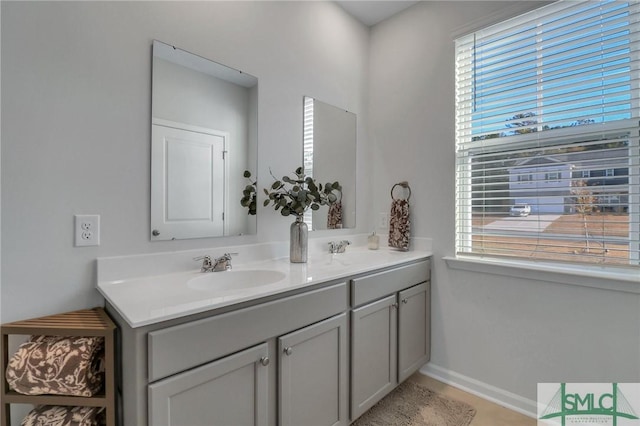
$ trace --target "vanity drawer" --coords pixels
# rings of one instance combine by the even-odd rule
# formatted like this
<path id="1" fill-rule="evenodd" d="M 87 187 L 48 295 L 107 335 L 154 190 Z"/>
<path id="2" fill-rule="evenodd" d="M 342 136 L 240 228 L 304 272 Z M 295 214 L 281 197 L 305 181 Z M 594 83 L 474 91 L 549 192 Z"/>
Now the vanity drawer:
<path id="1" fill-rule="evenodd" d="M 430 280 L 430 259 L 386 271 L 351 280 L 352 307 L 358 306 L 367 302 L 378 299 L 395 292 L 426 281 Z"/>
<path id="2" fill-rule="evenodd" d="M 149 383 L 168 376 L 211 361 L 274 337 L 322 320 L 345 311 L 348 307 L 347 283 L 340 283 L 331 286 L 203 319 L 151 332 L 148 336 L 148 367 Z"/>

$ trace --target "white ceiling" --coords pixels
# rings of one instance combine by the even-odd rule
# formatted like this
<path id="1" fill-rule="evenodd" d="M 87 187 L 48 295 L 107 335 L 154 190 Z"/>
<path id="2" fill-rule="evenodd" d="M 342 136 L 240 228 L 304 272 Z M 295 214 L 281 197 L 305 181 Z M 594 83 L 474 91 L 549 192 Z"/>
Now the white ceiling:
<path id="1" fill-rule="evenodd" d="M 374 25 L 419 2 L 417 1 L 391 0 L 365 1 L 356 0 L 344 0 L 340 1 L 334 1 L 358 20 L 368 26 Z"/>

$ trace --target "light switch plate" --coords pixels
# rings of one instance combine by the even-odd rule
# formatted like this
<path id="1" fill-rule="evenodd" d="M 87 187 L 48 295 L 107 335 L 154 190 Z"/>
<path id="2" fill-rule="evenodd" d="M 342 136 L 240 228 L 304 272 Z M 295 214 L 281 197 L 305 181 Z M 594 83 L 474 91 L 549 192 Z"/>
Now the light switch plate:
<path id="1" fill-rule="evenodd" d="M 381 229 L 388 229 L 389 225 L 389 214 L 384 212 L 380 212 L 379 215 L 378 228 Z"/>

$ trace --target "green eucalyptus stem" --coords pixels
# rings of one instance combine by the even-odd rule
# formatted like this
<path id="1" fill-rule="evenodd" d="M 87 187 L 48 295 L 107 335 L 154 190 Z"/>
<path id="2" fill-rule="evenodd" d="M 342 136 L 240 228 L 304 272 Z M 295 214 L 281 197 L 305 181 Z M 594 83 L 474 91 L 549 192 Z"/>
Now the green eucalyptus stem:
<path id="1" fill-rule="evenodd" d="M 280 180 L 275 177 L 270 168 L 269 171 L 274 180 L 269 190 L 263 189 L 264 193 L 268 197 L 264 202 L 265 207 L 272 203 L 275 210 L 280 212 L 283 216 L 295 215 L 302 216 L 307 209 L 317 210 L 323 205 L 329 205 L 335 203 L 338 198 L 333 191 L 341 191 L 341 185 L 337 181 L 333 183 L 329 182 L 324 185 L 318 183 L 311 177 L 305 175 L 303 167 L 298 167 L 294 173 L 295 177 L 283 176 Z"/>
<path id="2" fill-rule="evenodd" d="M 249 184 L 245 188 L 243 191 L 243 196 L 241 200 L 241 206 L 248 208 L 248 215 L 256 215 L 257 211 L 257 180 L 251 181 L 251 173 L 246 169 L 243 176 L 249 180 Z"/>

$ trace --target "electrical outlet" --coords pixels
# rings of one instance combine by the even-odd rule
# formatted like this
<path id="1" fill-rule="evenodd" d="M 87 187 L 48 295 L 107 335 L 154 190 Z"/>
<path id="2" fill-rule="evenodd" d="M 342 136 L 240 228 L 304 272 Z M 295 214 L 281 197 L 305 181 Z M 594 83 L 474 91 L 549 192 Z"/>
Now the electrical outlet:
<path id="1" fill-rule="evenodd" d="M 386 229 L 388 228 L 389 218 L 389 214 L 387 213 L 382 212 L 380 213 L 379 214 L 379 223 L 378 225 L 379 229 Z"/>
<path id="2" fill-rule="evenodd" d="M 100 215 L 75 215 L 75 246 L 96 246 L 100 245 Z"/>

